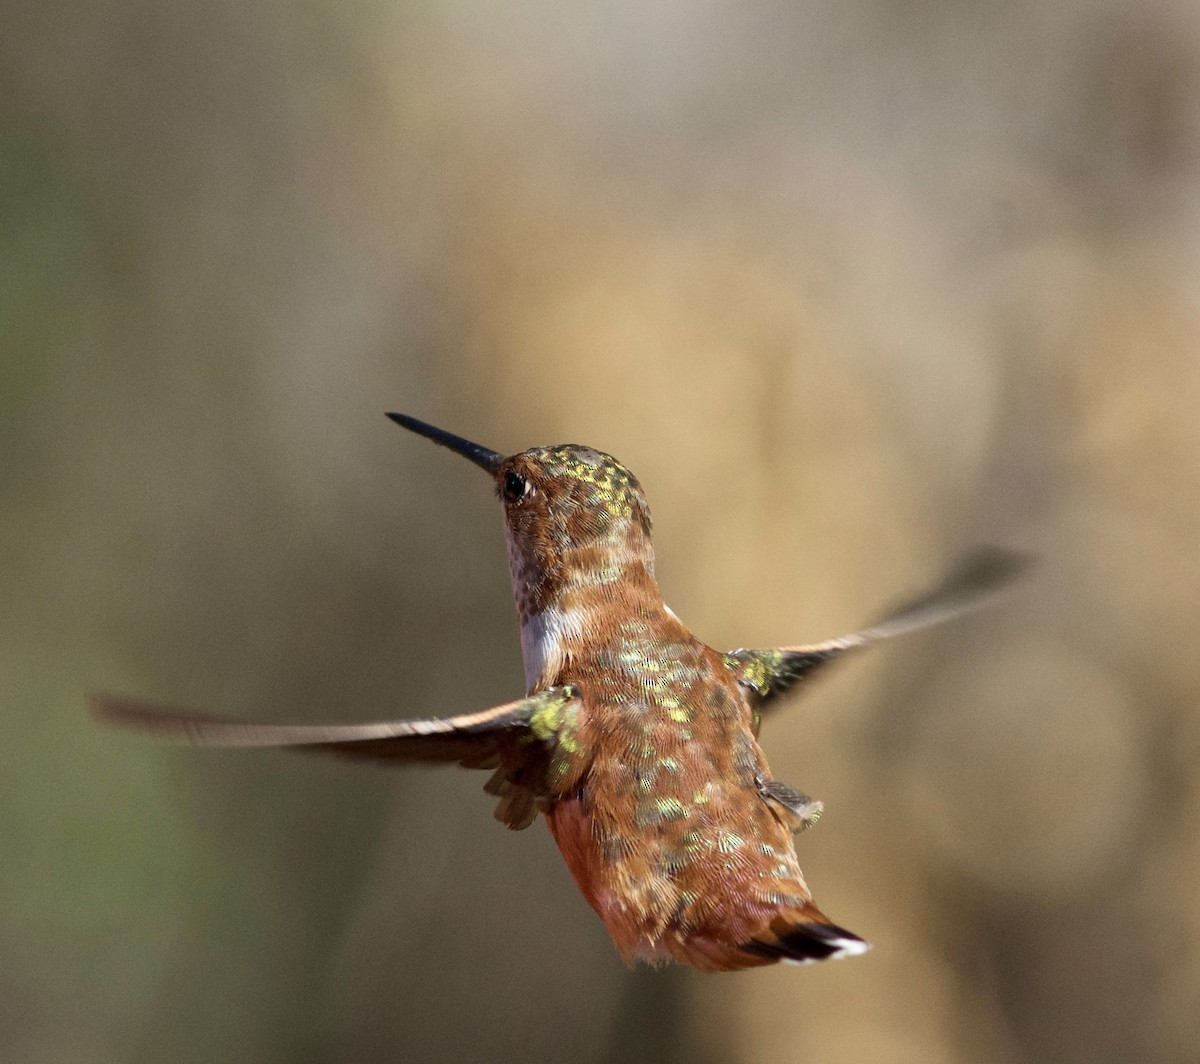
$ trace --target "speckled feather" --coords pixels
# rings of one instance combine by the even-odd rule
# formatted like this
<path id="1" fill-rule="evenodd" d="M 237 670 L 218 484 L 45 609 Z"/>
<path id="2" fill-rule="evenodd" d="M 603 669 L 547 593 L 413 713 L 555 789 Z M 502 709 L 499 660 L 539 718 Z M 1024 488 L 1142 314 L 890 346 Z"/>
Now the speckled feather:
<path id="1" fill-rule="evenodd" d="M 456 717 L 362 725 L 296 726 L 243 723 L 100 696 L 92 708 L 107 720 L 200 745 L 304 747 L 387 761 L 448 761 L 493 770 L 485 789 L 497 797 L 496 816 L 513 829 L 525 828 L 542 812 L 580 890 L 601 917 L 626 961 L 679 961 L 707 971 L 730 970 L 786 961 L 802 963 L 865 951 L 867 943 L 831 923 L 814 905 L 797 860 L 793 835 L 818 820 L 823 806 L 771 777 L 757 738 L 761 711 L 798 680 L 851 649 L 962 613 L 1011 580 L 1021 560 L 1001 550 L 979 554 L 939 588 L 861 633 L 809 646 L 718 652 L 698 640 L 665 604 L 655 581 L 649 507 L 634 475 L 614 458 L 586 446 L 560 444 L 506 457 L 405 415 L 390 414 L 394 421 L 463 455 L 492 474 L 504 507 L 511 577 L 520 621 L 528 693 L 518 702 Z"/>
<path id="2" fill-rule="evenodd" d="M 830 928 L 817 942 L 820 953 L 866 947 L 854 936 L 832 927 L 813 905 L 794 852 L 794 813 L 770 796 L 768 766 L 755 738 L 754 690 L 745 684 L 741 663 L 703 644 L 667 609 L 654 578 L 650 511 L 636 478 L 617 459 L 589 448 L 571 445 L 528 451 L 507 460 L 497 480 L 512 472 L 532 487 L 521 498 L 506 502 L 510 567 L 522 625 L 529 693 L 569 683 L 581 693 L 582 709 L 573 728 L 565 789 L 549 778 L 550 790 L 534 795 L 580 889 L 604 921 L 626 960 L 681 961 L 709 970 L 747 967 L 808 954 L 782 946 L 781 939 L 805 924 Z M 513 801 L 510 790 L 497 814 L 523 826 L 529 803 Z"/>

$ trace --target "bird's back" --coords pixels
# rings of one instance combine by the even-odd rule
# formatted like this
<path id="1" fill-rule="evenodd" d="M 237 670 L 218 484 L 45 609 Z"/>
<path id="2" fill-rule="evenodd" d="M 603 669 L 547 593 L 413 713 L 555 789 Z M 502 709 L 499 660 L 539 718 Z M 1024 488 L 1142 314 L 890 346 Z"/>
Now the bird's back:
<path id="1" fill-rule="evenodd" d="M 667 611 L 659 617 L 635 617 L 607 640 L 578 648 L 556 681 L 578 685 L 584 700 L 591 765 L 577 789 L 547 807 L 549 826 L 583 894 L 605 922 L 625 959 L 659 962 L 675 959 L 709 970 L 748 967 L 781 959 L 753 946 L 759 939 L 772 940 L 771 925 L 781 919 L 828 922 L 813 906 L 797 862 L 790 825 L 762 795 L 769 771 L 754 735 L 751 708 L 724 656 L 701 643 Z"/>

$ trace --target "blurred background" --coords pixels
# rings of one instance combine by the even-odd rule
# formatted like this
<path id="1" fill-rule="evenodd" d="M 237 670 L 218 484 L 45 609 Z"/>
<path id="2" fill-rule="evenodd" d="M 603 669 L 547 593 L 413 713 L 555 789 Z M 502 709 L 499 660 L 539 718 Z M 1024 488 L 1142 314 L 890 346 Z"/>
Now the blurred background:
<path id="1" fill-rule="evenodd" d="M 451 1061 L 1193 1062 L 1200 1045 L 1200 656 L 1200 8 L 1185 0 L 1017 1 L 608 2 L 0 0 L 0 838 L 0 1060 L 36 1064 Z M 480 773 L 370 768 L 274 753 L 167 749 L 85 720 L 84 692 L 101 689 L 269 720 L 362 720 L 471 711 L 518 696 L 523 677 L 497 504 L 479 470 L 384 421 L 399 408 L 504 451 L 582 441 L 616 454 L 639 475 L 655 511 L 660 583 L 677 613 L 717 648 L 820 640 L 860 625 L 985 541 L 1036 550 L 1041 571 L 1003 607 L 850 662 L 772 719 L 762 738 L 776 775 L 827 802 L 827 815 L 798 850 L 821 907 L 876 944 L 866 959 L 724 976 L 625 970 L 540 825 L 513 835 L 494 823 Z"/>

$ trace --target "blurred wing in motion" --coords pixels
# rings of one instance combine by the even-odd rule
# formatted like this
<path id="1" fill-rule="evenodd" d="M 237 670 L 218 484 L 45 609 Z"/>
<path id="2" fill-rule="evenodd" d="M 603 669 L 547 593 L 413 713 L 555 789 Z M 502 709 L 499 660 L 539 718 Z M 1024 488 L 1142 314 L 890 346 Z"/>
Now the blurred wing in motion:
<path id="1" fill-rule="evenodd" d="M 811 645 L 765 649 L 738 649 L 726 656 L 741 672 L 741 681 L 756 694 L 760 706 L 782 694 L 822 666 L 839 658 L 847 651 L 861 648 L 878 641 L 941 623 L 970 612 L 984 605 L 1028 570 L 1032 560 L 1029 556 L 996 548 L 985 548 L 969 556 L 951 575 L 932 591 L 901 605 L 875 624 L 859 632 Z"/>
<path id="2" fill-rule="evenodd" d="M 494 767 L 498 762 L 500 744 L 506 740 L 544 743 L 555 738 L 564 721 L 572 718 L 580 703 L 575 688 L 565 686 L 548 689 L 530 697 L 479 712 L 452 717 L 347 725 L 281 725 L 244 722 L 101 695 L 88 698 L 93 715 L 104 721 L 148 733 L 162 739 L 199 746 L 234 747 L 293 747 L 326 751 L 340 755 L 370 759 L 404 761 L 458 762 L 466 767 Z"/>

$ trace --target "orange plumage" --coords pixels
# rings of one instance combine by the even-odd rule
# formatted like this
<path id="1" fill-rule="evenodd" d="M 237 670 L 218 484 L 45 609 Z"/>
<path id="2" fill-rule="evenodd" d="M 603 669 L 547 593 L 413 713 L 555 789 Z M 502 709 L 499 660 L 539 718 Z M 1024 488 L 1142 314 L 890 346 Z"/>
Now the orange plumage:
<path id="1" fill-rule="evenodd" d="M 797 861 L 793 834 L 817 820 L 822 806 L 772 778 L 757 739 L 760 711 L 793 684 L 849 649 L 960 613 L 1012 578 L 1020 559 L 998 550 L 981 554 L 941 587 L 864 632 L 812 646 L 719 652 L 698 641 L 665 604 L 655 581 L 649 508 L 637 480 L 611 456 L 577 445 L 537 448 L 507 457 L 400 414 L 390 418 L 473 460 L 492 476 L 503 504 L 514 594 L 521 620 L 527 694 L 513 703 L 458 717 L 343 726 L 256 725 L 177 713 L 118 699 L 95 699 L 96 712 L 111 720 L 206 745 L 287 745 L 397 761 L 438 760 L 494 770 L 485 788 L 499 798 L 495 815 L 513 828 L 524 828 L 541 812 L 580 890 L 604 922 L 626 962 L 681 962 L 711 972 L 789 961 L 802 963 L 866 951 L 867 943 L 830 922 L 814 904 Z"/>

